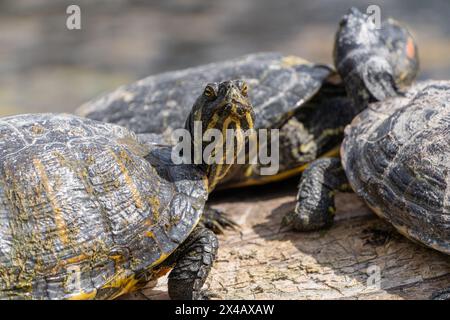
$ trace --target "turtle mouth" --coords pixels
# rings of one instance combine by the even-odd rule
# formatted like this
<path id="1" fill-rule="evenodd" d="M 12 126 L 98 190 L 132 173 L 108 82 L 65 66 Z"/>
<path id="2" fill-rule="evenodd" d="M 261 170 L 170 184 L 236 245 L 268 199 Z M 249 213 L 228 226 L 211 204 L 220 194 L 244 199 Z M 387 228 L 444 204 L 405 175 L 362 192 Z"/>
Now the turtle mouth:
<path id="1" fill-rule="evenodd" d="M 234 118 L 241 119 L 245 118 L 248 114 L 251 114 L 253 110 L 251 106 L 242 103 L 234 100 L 230 103 L 225 104 L 224 109 L 224 113 L 229 114 L 230 117 Z"/>
<path id="2" fill-rule="evenodd" d="M 244 130 L 253 129 L 254 125 L 254 116 L 253 109 L 251 106 L 237 102 L 235 103 L 226 105 L 225 109 L 229 119 L 231 120 L 228 127 L 230 129 L 240 129 Z"/>
<path id="3" fill-rule="evenodd" d="M 215 112 L 211 119 L 222 119 L 218 121 L 212 121 L 219 125 L 219 127 L 228 126 L 233 123 L 237 123 L 239 127 L 248 129 L 253 128 L 254 116 L 254 112 L 252 106 L 244 102 L 233 99 L 233 100 L 225 103 L 218 107 Z M 223 125 L 219 124 L 222 123 Z"/>

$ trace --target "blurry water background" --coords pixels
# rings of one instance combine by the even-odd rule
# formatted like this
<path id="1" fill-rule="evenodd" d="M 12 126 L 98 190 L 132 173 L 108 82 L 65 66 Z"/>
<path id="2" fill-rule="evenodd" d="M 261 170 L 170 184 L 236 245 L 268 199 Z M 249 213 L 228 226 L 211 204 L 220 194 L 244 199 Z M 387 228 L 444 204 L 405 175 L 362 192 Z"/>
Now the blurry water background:
<path id="1" fill-rule="evenodd" d="M 368 5 L 376 4 L 381 7 L 382 19 L 392 16 L 401 21 L 409 27 L 418 42 L 421 59 L 421 78 L 450 79 L 450 0 L 379 1 L 293 0 L 225 0 L 221 1 L 203 0 L 95 0 L 73 1 L 51 0 L 0 0 L 0 115 L 30 112 L 71 112 L 82 103 L 102 93 L 113 89 L 118 86 L 152 74 L 235 57 L 249 53 L 261 51 L 280 51 L 287 54 L 295 54 L 313 61 L 330 63 L 334 36 L 340 17 L 353 5 L 365 11 Z M 82 30 L 68 30 L 66 26 L 66 9 L 69 4 L 78 4 L 81 8 Z"/>

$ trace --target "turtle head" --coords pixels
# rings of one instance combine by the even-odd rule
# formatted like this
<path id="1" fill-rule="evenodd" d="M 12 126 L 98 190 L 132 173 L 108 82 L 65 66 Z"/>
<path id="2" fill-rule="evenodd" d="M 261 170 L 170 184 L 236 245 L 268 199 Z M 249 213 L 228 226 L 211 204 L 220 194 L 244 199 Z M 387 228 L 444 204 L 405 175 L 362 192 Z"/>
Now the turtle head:
<path id="1" fill-rule="evenodd" d="M 231 167 L 235 163 L 240 152 L 245 149 L 246 137 L 253 127 L 254 121 L 254 112 L 248 96 L 248 86 L 244 81 L 238 80 L 220 82 L 218 83 L 208 83 L 201 94 L 196 101 L 186 122 L 186 128 L 189 132 L 192 138 L 192 158 L 195 164 L 199 164 L 205 172 L 208 178 L 209 186 L 210 191 L 223 178 Z"/>
<path id="2" fill-rule="evenodd" d="M 391 18 L 377 26 L 372 18 L 352 7 L 347 14 L 342 18 L 336 36 L 333 56 L 335 65 L 344 82 L 348 94 L 354 101 L 357 107 L 361 109 L 365 108 L 369 102 L 381 101 L 389 97 L 397 96 L 401 94 L 399 89 L 408 85 L 416 78 L 418 67 L 418 59 L 417 48 L 409 31 Z"/>
<path id="3" fill-rule="evenodd" d="M 379 40 L 376 30 L 376 26 L 373 21 L 370 20 L 368 16 L 364 14 L 357 9 L 353 7 L 349 9 L 348 13 L 341 18 L 336 36 L 335 57 L 339 58 L 343 58 L 350 52 L 363 46 L 367 46 L 377 44 Z"/>

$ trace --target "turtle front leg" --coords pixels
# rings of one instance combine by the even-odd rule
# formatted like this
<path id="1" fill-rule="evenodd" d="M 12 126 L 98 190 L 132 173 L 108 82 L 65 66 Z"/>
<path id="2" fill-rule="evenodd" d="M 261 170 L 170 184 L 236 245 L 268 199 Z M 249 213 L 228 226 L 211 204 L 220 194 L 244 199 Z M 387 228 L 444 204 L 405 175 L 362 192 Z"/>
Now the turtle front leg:
<path id="1" fill-rule="evenodd" d="M 194 230 L 182 246 L 178 250 L 174 268 L 170 273 L 168 279 L 168 288 L 170 299 L 183 300 L 192 299 L 196 300 L 206 298 L 201 289 L 210 271 L 218 249 L 218 240 L 216 236 L 211 230 L 198 226 Z"/>
<path id="2" fill-rule="evenodd" d="M 212 230 L 216 234 L 223 234 L 224 230 L 228 228 L 232 229 L 236 229 L 238 226 L 232 219 L 228 218 L 227 214 L 220 209 L 216 209 L 206 205 L 202 216 L 200 221 L 201 225 L 202 225 L 208 229 Z"/>
<path id="3" fill-rule="evenodd" d="M 323 229 L 331 226 L 333 222 L 335 210 L 334 198 L 337 191 L 349 191 L 350 189 L 344 170 L 338 158 L 322 158 L 313 162 L 304 172 L 300 180 L 296 206 L 294 210 L 286 215 L 282 222 L 282 227 L 290 226 L 299 231 L 311 231 Z"/>

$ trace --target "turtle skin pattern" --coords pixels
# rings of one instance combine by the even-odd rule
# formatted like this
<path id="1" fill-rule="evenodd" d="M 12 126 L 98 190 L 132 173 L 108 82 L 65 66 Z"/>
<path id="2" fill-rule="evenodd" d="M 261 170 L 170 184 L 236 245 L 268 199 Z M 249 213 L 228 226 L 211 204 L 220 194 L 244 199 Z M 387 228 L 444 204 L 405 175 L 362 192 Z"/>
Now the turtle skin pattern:
<path id="1" fill-rule="evenodd" d="M 427 246 L 450 255 L 450 164 L 448 160 L 450 156 L 450 81 L 427 81 L 413 86 L 403 97 L 393 98 L 380 103 L 371 104 L 368 109 L 361 113 L 346 129 L 341 152 L 342 162 L 350 184 L 354 191 L 365 200 L 376 213 L 390 222 L 404 235 Z"/>
<path id="2" fill-rule="evenodd" d="M 139 142 L 135 134 L 122 127 L 68 115 L 43 114 L 7 117 L 0 120 L 0 299 L 63 299 L 114 298 L 139 285 L 142 279 L 150 279 L 157 268 L 188 236 L 200 219 L 207 196 L 207 187 L 202 174 L 192 166 L 171 164 L 169 149 L 162 147 L 149 147 Z"/>

